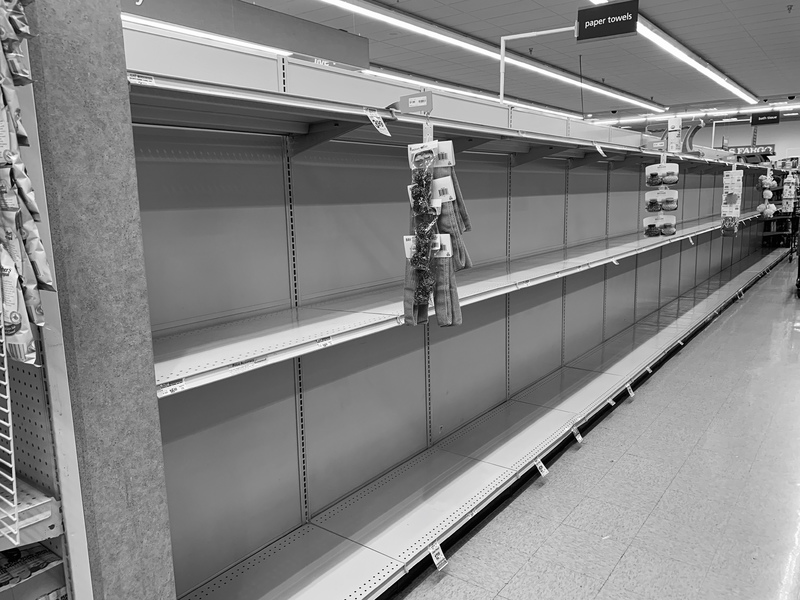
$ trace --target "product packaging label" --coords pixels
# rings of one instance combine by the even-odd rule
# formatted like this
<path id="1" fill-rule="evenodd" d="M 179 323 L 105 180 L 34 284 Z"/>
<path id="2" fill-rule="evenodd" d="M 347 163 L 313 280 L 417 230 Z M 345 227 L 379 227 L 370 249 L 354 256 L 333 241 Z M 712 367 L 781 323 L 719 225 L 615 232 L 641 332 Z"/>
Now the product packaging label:
<path id="1" fill-rule="evenodd" d="M 431 186 L 432 194 L 432 199 L 438 200 L 440 203 L 447 202 L 451 202 L 456 200 L 454 183 L 451 176 L 448 176 L 440 178 L 434 179 Z"/>
<path id="2" fill-rule="evenodd" d="M 408 146 L 409 168 L 412 169 L 419 168 L 426 163 L 434 164 L 438 150 L 438 141 L 431 141 L 410 145 Z"/>
<path id="3" fill-rule="evenodd" d="M 723 179 L 723 197 L 722 210 L 721 214 L 723 218 L 728 217 L 739 217 L 741 213 L 741 203 L 744 171 L 739 170 L 734 171 L 725 171 Z"/>
<path id="4" fill-rule="evenodd" d="M 438 144 L 438 150 L 434 167 L 451 167 L 456 165 L 454 147 L 452 141 L 440 141 Z"/>
<path id="5" fill-rule="evenodd" d="M 439 247 L 438 251 L 434 254 L 434 258 L 449 258 L 453 256 L 453 251 L 451 239 L 451 234 L 438 234 Z"/>

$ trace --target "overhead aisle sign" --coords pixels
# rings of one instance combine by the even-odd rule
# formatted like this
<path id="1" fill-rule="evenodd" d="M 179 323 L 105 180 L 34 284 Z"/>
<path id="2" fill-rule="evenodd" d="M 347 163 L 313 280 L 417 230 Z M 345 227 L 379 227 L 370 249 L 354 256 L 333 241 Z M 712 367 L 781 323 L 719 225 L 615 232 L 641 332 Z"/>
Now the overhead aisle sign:
<path id="1" fill-rule="evenodd" d="M 594 7 L 579 9 L 577 21 L 577 41 L 583 41 L 624 36 L 636 34 L 639 15 L 639 0 L 625 0 L 625 1 L 606 4 Z"/>

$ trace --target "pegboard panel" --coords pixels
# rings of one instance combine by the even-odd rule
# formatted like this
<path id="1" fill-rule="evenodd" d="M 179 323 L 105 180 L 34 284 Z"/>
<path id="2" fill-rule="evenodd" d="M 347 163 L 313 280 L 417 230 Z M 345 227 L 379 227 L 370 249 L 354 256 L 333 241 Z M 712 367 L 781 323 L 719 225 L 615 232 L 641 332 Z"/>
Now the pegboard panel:
<path id="1" fill-rule="evenodd" d="M 59 498 L 53 439 L 46 384 L 42 369 L 33 366 L 10 362 L 9 366 L 16 459 L 16 468 L 19 475 L 52 497 Z"/>

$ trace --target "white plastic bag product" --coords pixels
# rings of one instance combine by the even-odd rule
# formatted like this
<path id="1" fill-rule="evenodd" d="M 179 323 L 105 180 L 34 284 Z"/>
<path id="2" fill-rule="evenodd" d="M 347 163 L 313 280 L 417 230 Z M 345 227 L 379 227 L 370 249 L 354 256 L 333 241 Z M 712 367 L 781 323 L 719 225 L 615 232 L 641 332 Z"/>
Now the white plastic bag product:
<path id="1" fill-rule="evenodd" d="M 0 280 L 2 285 L 3 307 L 3 325 L 6 337 L 6 351 L 13 360 L 28 364 L 36 364 L 37 354 L 33 334 L 25 305 L 22 290 L 20 286 L 20 278 L 13 259 L 4 246 L 0 244 Z"/>

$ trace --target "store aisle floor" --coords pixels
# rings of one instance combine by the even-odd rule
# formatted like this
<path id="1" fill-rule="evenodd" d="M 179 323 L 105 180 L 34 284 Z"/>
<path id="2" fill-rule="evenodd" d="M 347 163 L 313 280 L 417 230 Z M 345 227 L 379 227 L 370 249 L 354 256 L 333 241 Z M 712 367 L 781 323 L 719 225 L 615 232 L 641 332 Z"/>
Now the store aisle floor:
<path id="1" fill-rule="evenodd" d="M 636 397 L 623 403 L 587 435 L 582 446 L 572 445 L 551 467 L 549 476 L 534 480 L 450 550 L 445 571 L 428 570 L 395 598 L 399 600 L 647 600 L 797 600 L 800 596 L 800 302 L 793 293 L 798 264 L 785 261 L 636 390 Z"/>

